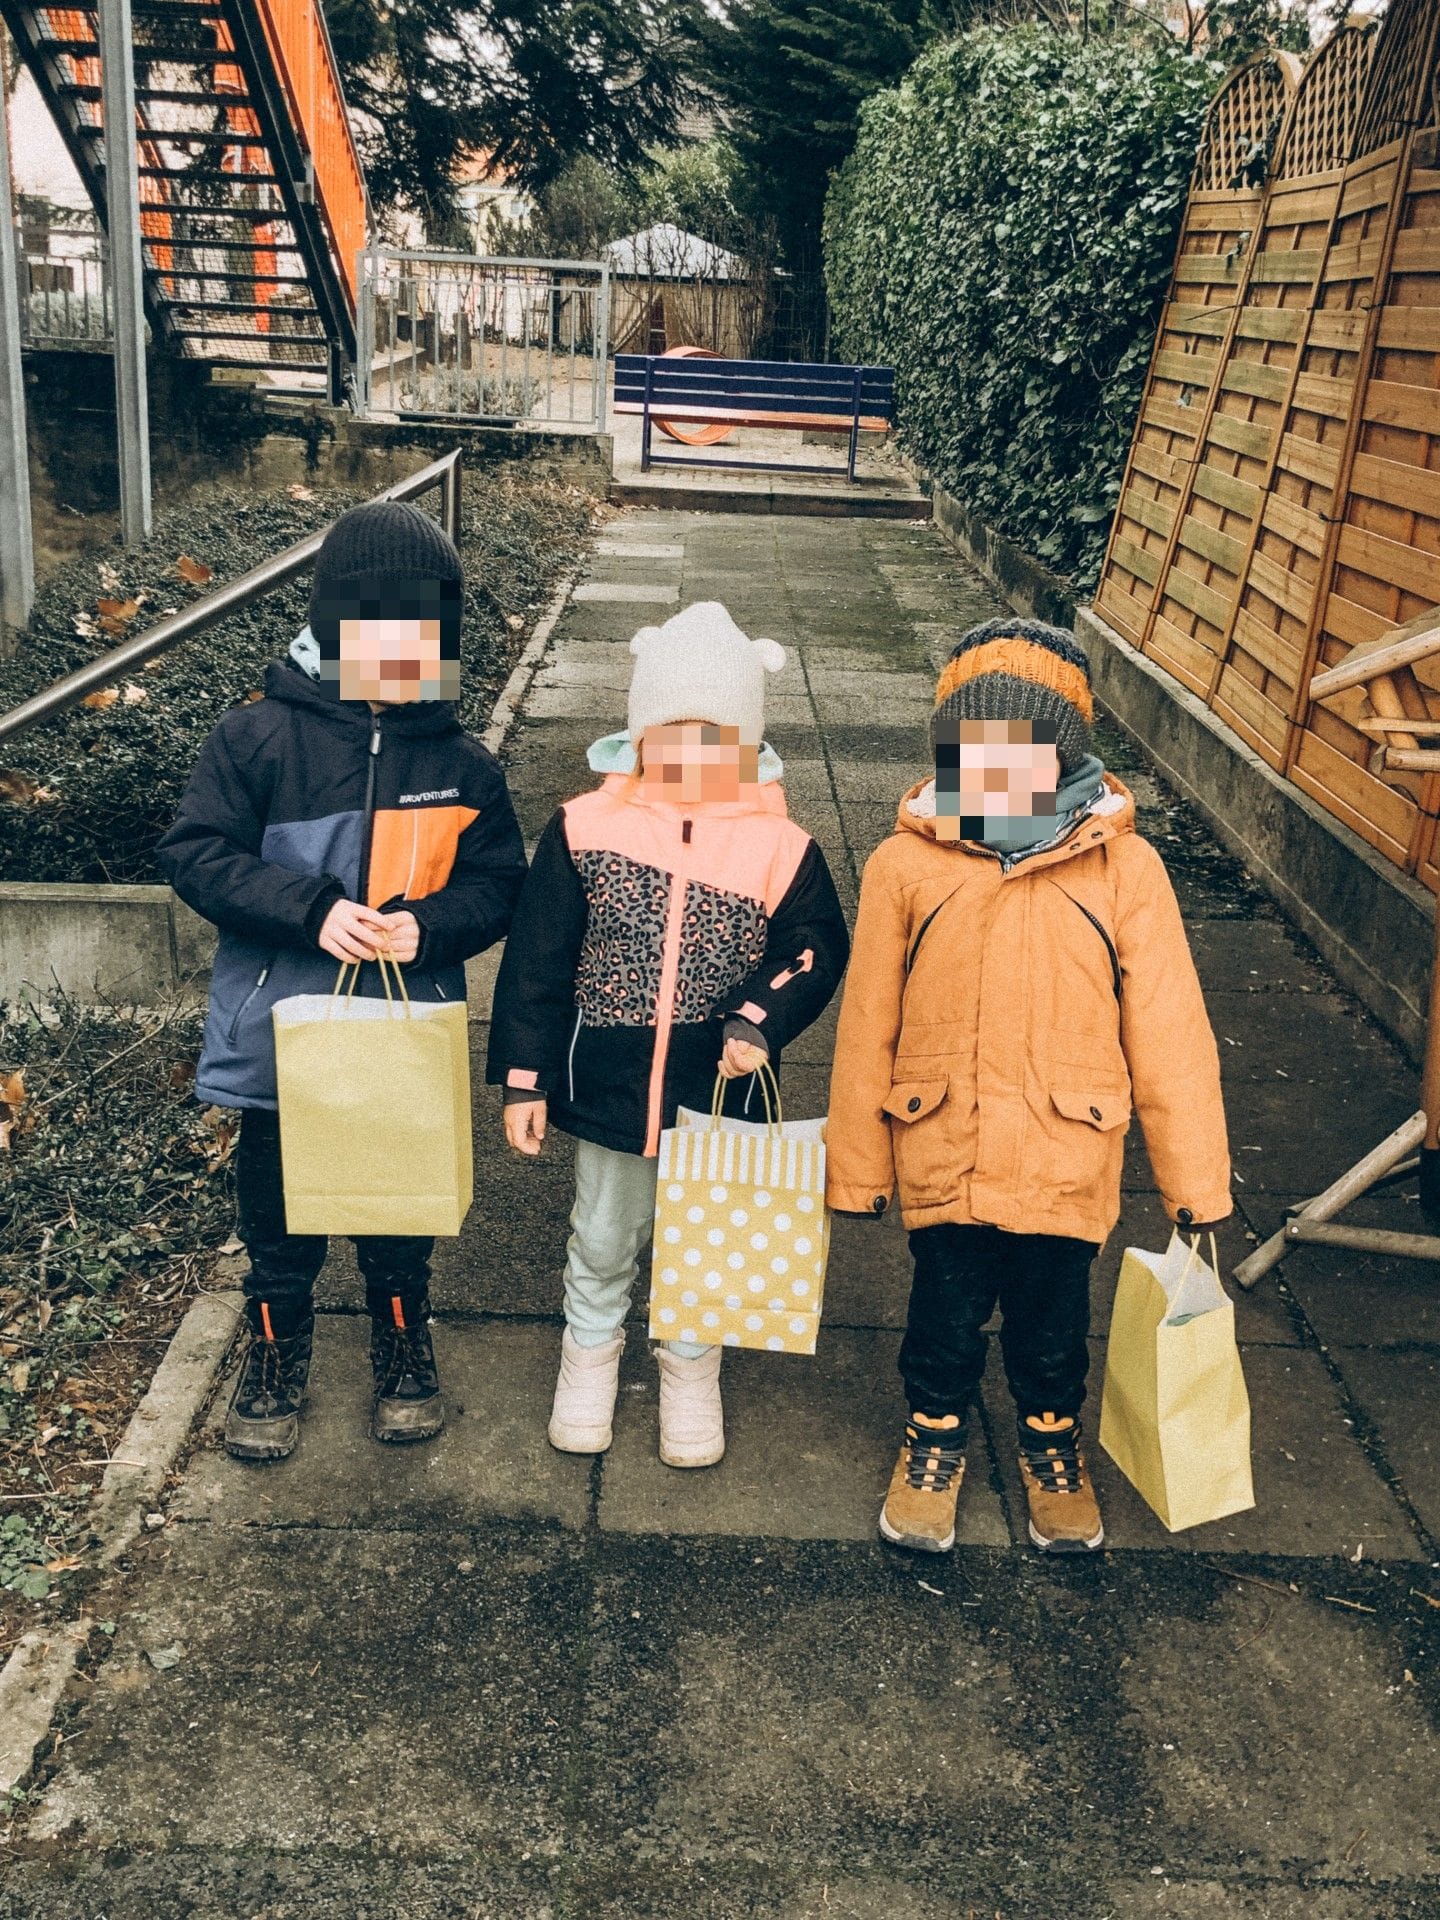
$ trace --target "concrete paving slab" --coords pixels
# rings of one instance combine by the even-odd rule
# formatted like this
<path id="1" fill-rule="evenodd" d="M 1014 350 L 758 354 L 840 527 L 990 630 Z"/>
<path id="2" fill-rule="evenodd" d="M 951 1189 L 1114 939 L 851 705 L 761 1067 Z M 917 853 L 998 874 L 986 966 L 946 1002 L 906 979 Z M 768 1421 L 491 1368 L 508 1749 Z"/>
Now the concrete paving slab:
<path id="1" fill-rule="evenodd" d="M 609 719 L 616 719 L 623 726 L 625 707 L 625 687 L 592 683 L 559 685 L 553 683 L 533 686 L 527 698 L 527 715 L 534 720 L 581 718 L 593 721 L 597 735 Z"/>
<path id="2" fill-rule="evenodd" d="M 823 1318 L 827 1326 L 904 1331 L 912 1273 L 907 1237 L 896 1210 L 876 1220 L 833 1216 Z M 903 1415 L 903 1398 L 897 1374 L 892 1382 L 896 1408 Z"/>
<path id="3" fill-rule="evenodd" d="M 622 604 L 670 603 L 679 599 L 678 583 L 609 582 L 590 580 L 573 589 L 572 598 L 576 603 L 599 602 Z"/>
<path id="4" fill-rule="evenodd" d="M 1221 1581 L 1214 1604 L 1180 1622 L 1139 1621 L 1121 1680 L 1122 1718 L 1116 1734 L 1135 1743 L 1145 1804 L 1155 1808 L 1168 1846 L 1181 1861 L 1214 1858 L 1235 1870 L 1354 1885 L 1411 1874 L 1421 1861 L 1440 1862 L 1440 1808 L 1432 1788 L 1440 1772 L 1440 1742 L 1416 1687 L 1404 1681 L 1406 1654 L 1357 1630 L 1357 1617 L 1309 1590 L 1293 1596 Z M 1259 1752 L 1266 1755 L 1263 1793 L 1254 1767 Z M 1377 1745 L 1388 1755 L 1383 1772 L 1372 1764 Z"/>
<path id="5" fill-rule="evenodd" d="M 172 1511 L 178 1519 L 234 1527 L 297 1526 L 415 1532 L 464 1528 L 496 1515 L 580 1528 L 589 1513 L 589 1462 L 554 1452 L 544 1437 L 558 1362 L 560 1327 L 520 1323 L 434 1324 L 433 1338 L 446 1401 L 447 1429 L 436 1441 L 413 1447 L 383 1447 L 370 1438 L 369 1322 L 364 1316 L 321 1314 L 317 1321 L 312 1387 L 299 1446 L 289 1459 L 259 1467 L 234 1461 L 219 1446 L 228 1391 L 218 1399 L 205 1431 L 207 1444 L 192 1464 Z"/>
<path id="6" fill-rule="evenodd" d="M 1250 1298 L 1257 1300 L 1283 1287 L 1293 1296 L 1319 1341 L 1333 1348 L 1356 1344 L 1377 1351 L 1423 1345 L 1440 1348 L 1440 1298 L 1432 1262 L 1373 1255 L 1346 1249 L 1299 1245 L 1291 1247 L 1281 1264 L 1259 1282 Z M 1341 1217 L 1345 1224 L 1419 1232 L 1426 1231 L 1412 1196 L 1397 1195 L 1390 1202 L 1379 1198 L 1350 1206 Z M 1262 1223 L 1259 1237 L 1266 1237 L 1282 1223 L 1282 1201 L 1298 1203 L 1309 1196 L 1266 1196 L 1263 1208 L 1251 1215 Z"/>
<path id="7" fill-rule="evenodd" d="M 1400 1479 L 1407 1496 L 1431 1536 L 1440 1540 L 1440 1349 L 1391 1350 L 1344 1346 L 1331 1348 L 1331 1359 L 1374 1430 L 1386 1458 Z"/>
<path id="8" fill-rule="evenodd" d="M 620 1872 L 680 1858 L 711 1894 L 707 1908 L 663 1905 L 658 1911 L 726 1913 L 714 1880 L 745 1862 L 753 1881 L 785 1864 L 807 1882 L 823 1861 L 826 1877 L 877 1876 L 918 1887 L 954 1902 L 968 1887 L 992 1887 L 1019 1843 L 1030 1853 L 1062 1829 L 1068 1772 L 1053 1746 L 1026 1732 L 1027 1687 L 1009 1649 L 984 1639 L 985 1605 L 976 1605 L 969 1561 L 892 1564 L 873 1553 L 719 1548 L 721 1543 L 626 1546 L 612 1539 L 597 1576 L 603 1608 L 585 1730 L 597 1762 L 589 1830 Z M 677 1611 L 656 1604 L 683 1563 L 695 1584 L 688 1604 Z M 609 1912 L 654 1913 L 642 1886 Z"/>
<path id="9" fill-rule="evenodd" d="M 594 685 L 626 693 L 634 660 L 627 641 L 591 641 L 582 648 L 563 647 L 549 655 L 537 673 L 534 685 Z"/>
<path id="10" fill-rule="evenodd" d="M 686 552 L 685 544 L 678 542 L 670 543 L 648 542 L 633 536 L 598 540 L 592 550 L 595 555 L 630 560 L 683 560 Z"/>
<path id="11" fill-rule="evenodd" d="M 1257 1505 L 1253 1510 L 1173 1534 L 1168 1532 L 1099 1446 L 1098 1435 L 1103 1379 L 1103 1340 L 1092 1341 L 1087 1451 L 1111 1549 L 1347 1557 L 1362 1545 L 1365 1559 L 1406 1561 L 1424 1557 L 1406 1517 L 1360 1443 L 1322 1358 L 1311 1351 L 1267 1345 L 1244 1346 L 1242 1356 L 1252 1411 L 1252 1457 Z M 992 1349 L 983 1392 L 1000 1444 L 1002 1468 L 1013 1512 L 1024 1513 L 1024 1500 L 1013 1441 L 1015 1415 L 996 1350 Z"/>
<path id="12" fill-rule="evenodd" d="M 849 760 L 839 757 L 827 731 L 827 743 L 831 751 L 831 764 L 836 790 L 842 806 L 851 803 L 882 807 L 890 813 L 892 824 L 899 798 L 916 781 L 933 775 L 933 763 L 927 765 L 923 750 L 923 735 L 915 729 L 907 727 L 893 730 L 902 736 L 903 743 L 892 759 Z"/>
<path id="13" fill-rule="evenodd" d="M 459 1848 L 497 1849 L 503 1861 L 556 1851 L 565 1841 L 565 1787 L 574 1763 L 575 1651 L 588 1606 L 571 1535 L 533 1526 L 517 1531 L 403 1533 L 189 1526 L 172 1529 L 144 1555 L 144 1595 L 121 1623 L 113 1653 L 87 1694 L 85 1731 L 31 1816 L 32 1839 L 115 1849 L 352 1850 L 361 1837 L 383 1836 L 398 1855 L 418 1858 Z M 174 1648 L 181 1657 L 162 1672 L 149 1653 Z"/>
<path id="14" fill-rule="evenodd" d="M 1299 938 L 1278 920 L 1243 921 L 1196 918 L 1187 923 L 1187 933 L 1196 965 L 1211 993 L 1234 991 L 1263 993 L 1333 992 L 1333 980 Z M 1282 1026 L 1288 1010 L 1278 1003 L 1269 1011 Z"/>
<path id="15" fill-rule="evenodd" d="M 1163 1871 L 1132 1881 L 1106 1883 L 1096 1894 L 1109 1920 L 1400 1920 L 1401 1914 L 1422 1915 L 1430 1893 L 1414 1886 L 1391 1889 L 1371 1884 L 1350 1888 L 1306 1883 L 1298 1886 L 1289 1878 L 1247 1877 L 1244 1882 L 1176 1877 Z"/>
<path id="16" fill-rule="evenodd" d="M 8 1861 L 0 1902 L 2 1920 L 341 1920 L 522 1920 L 559 1920 L 562 1864 L 546 1853 L 508 1857 L 493 1848 L 468 1853 L 451 1846 L 411 1858 L 355 1848 L 309 1847 L 294 1855 L 273 1849 L 257 1837 L 233 1851 L 176 1845 L 158 1853 L 78 1854 Z"/>
<path id="17" fill-rule="evenodd" d="M 651 1357 L 630 1343 L 622 1376 L 622 1410 L 617 1419 L 615 1443 L 605 1461 L 598 1515 L 601 1528 L 613 1532 L 687 1535 L 728 1534 L 758 1538 L 871 1540 L 898 1445 L 904 1415 L 894 1377 L 895 1336 L 823 1327 L 816 1357 L 730 1351 L 721 1374 L 727 1414 L 727 1457 L 714 1469 L 683 1471 L 667 1468 L 658 1460 L 658 1377 Z M 967 1476 L 957 1520 L 957 1536 L 969 1545 L 1005 1545 L 1009 1536 L 997 1498 L 982 1471 Z"/>

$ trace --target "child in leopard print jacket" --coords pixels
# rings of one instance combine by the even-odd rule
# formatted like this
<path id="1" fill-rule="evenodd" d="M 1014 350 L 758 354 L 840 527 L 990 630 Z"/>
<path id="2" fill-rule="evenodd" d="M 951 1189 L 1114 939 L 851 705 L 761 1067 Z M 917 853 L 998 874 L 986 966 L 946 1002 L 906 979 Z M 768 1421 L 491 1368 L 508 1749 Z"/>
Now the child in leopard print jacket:
<path id="1" fill-rule="evenodd" d="M 520 1153 L 539 1154 L 549 1119 L 576 1138 L 576 1197 L 564 1279 L 566 1328 L 548 1438 L 561 1451 L 596 1454 L 610 1446 L 625 1315 L 654 1212 L 659 1139 L 680 1105 L 708 1109 L 717 1072 L 727 1080 L 726 1112 L 747 1111 L 755 1070 L 813 1023 L 830 999 L 846 964 L 849 935 L 829 871 L 818 844 L 787 816 L 779 760 L 762 742 L 765 675 L 784 666 L 784 650 L 771 640 L 750 640 L 717 603 L 701 603 L 634 637 L 628 732 L 599 741 L 589 754 L 602 785 L 559 808 L 540 839 L 511 929 L 496 989 L 487 1078 L 504 1088 L 506 1138 Z M 659 1347 L 661 1459 L 675 1467 L 711 1466 L 724 1454 L 719 1347 L 673 1341 Z"/>

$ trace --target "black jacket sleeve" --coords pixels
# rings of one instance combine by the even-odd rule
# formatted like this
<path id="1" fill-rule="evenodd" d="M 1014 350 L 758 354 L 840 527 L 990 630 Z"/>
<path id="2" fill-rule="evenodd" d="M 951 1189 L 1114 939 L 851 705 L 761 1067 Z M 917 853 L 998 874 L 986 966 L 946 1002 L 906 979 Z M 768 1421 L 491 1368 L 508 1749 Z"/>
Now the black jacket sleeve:
<path id="1" fill-rule="evenodd" d="M 437 968 L 456 965 L 490 947 L 508 931 L 527 874 L 524 844 L 504 778 L 498 767 L 476 818 L 460 835 L 450 878 L 442 889 L 415 900 L 387 902 L 387 910 L 404 907 L 413 914 L 422 932 L 416 964 Z"/>
<path id="2" fill-rule="evenodd" d="M 548 1093 L 563 1067 L 575 1017 L 575 978 L 589 906 L 566 839 L 563 810 L 555 813 L 538 842 L 512 921 L 496 984 L 487 1065 L 487 1082 L 502 1085 L 512 1067 L 536 1073 L 536 1093 Z"/>
<path id="3" fill-rule="evenodd" d="M 845 919 L 828 866 L 818 844 L 812 840 L 791 884 L 769 923 L 765 955 L 758 969 L 727 998 L 720 1012 L 752 1021 L 773 1057 L 800 1035 L 823 1011 L 838 985 L 848 959 L 849 939 Z"/>
<path id="4" fill-rule="evenodd" d="M 273 946 L 313 946 L 330 907 L 345 895 L 344 885 L 335 875 L 304 875 L 261 858 L 266 809 L 264 799 L 251 784 L 258 757 L 238 754 L 230 725 L 223 719 L 204 744 L 183 794 L 177 818 L 157 847 L 157 863 L 179 896 L 200 915 L 222 929 Z"/>

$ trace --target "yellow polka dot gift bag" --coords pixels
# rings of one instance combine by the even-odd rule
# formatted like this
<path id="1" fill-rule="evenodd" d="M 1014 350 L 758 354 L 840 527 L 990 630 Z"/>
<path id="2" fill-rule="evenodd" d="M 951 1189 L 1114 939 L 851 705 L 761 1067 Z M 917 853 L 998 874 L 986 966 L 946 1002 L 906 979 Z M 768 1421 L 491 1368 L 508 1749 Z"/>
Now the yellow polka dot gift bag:
<path id="1" fill-rule="evenodd" d="M 725 1082 L 718 1080 L 711 1114 L 680 1108 L 676 1126 L 661 1133 L 659 1157 L 649 1324 L 650 1338 L 810 1355 L 816 1351 L 830 1229 L 824 1203 L 825 1171 L 824 1119 L 784 1122 L 777 1087 L 768 1063 L 757 1076 L 767 1117 L 763 1123 L 733 1120 L 720 1114 Z"/>

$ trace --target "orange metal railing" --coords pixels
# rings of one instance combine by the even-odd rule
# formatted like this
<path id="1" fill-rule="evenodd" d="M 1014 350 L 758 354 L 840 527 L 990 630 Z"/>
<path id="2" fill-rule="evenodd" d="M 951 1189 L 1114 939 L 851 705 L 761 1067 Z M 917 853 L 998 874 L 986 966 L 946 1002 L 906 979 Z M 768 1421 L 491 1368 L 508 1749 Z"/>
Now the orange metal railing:
<path id="1" fill-rule="evenodd" d="M 313 162 L 316 200 L 328 231 L 353 313 L 356 302 L 360 256 L 365 246 L 367 233 L 365 184 L 346 116 L 342 90 L 318 0 L 257 0 L 257 9 L 292 111 L 292 123 L 307 147 Z"/>

